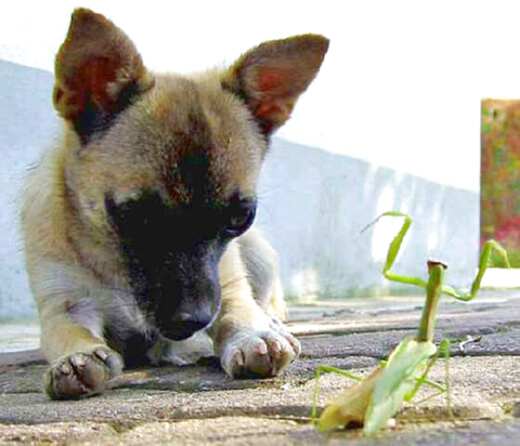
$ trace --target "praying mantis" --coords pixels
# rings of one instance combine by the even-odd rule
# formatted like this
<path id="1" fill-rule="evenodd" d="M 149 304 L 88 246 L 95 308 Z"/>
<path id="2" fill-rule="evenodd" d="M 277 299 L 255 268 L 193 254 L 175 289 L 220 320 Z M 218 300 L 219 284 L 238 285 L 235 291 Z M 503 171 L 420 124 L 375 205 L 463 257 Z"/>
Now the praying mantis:
<path id="1" fill-rule="evenodd" d="M 448 412 L 452 417 L 450 395 L 448 361 L 451 342 L 447 339 L 442 340 L 438 347 L 433 343 L 434 330 L 438 304 L 442 293 L 465 303 L 475 298 L 480 288 L 482 279 L 489 264 L 492 253 L 496 252 L 509 268 L 507 253 L 498 242 L 491 240 L 484 243 L 479 261 L 477 274 L 468 293 L 444 284 L 446 265 L 437 261 L 427 261 L 429 280 L 401 275 L 391 271 L 403 241 L 413 221 L 409 215 L 394 210 L 382 214 L 374 221 L 364 228 L 363 232 L 384 217 L 392 217 L 403 218 L 403 225 L 390 244 L 382 272 L 383 276 L 390 281 L 416 286 L 426 290 L 426 299 L 416 337 L 405 337 L 392 352 L 386 361 L 382 361 L 378 367 L 366 377 L 360 377 L 348 371 L 325 365 L 318 366 L 315 372 L 316 384 L 311 418 L 319 430 L 327 431 L 352 425 L 362 425 L 365 436 L 373 434 L 386 425 L 390 419 L 398 412 L 404 402 L 411 402 L 422 385 L 426 385 L 438 391 L 432 397 L 446 393 Z M 356 381 L 355 385 L 349 388 L 327 405 L 319 418 L 317 416 L 317 403 L 319 395 L 319 377 L 325 373 L 334 373 Z M 446 382 L 444 386 L 428 379 L 428 373 L 440 355 L 446 359 Z"/>

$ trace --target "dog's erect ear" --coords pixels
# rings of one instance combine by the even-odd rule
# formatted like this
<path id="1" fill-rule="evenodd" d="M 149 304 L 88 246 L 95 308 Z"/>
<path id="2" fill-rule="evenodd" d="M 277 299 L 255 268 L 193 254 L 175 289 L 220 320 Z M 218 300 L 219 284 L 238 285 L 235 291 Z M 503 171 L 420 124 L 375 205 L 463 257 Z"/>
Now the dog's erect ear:
<path id="1" fill-rule="evenodd" d="M 82 142 L 86 142 L 95 130 L 106 128 L 116 115 L 121 111 L 140 93 L 150 88 L 153 84 L 153 79 L 144 66 L 141 58 L 134 45 L 126 35 L 110 21 L 103 16 L 81 7 L 73 12 L 67 36 L 56 57 L 55 66 L 55 83 L 53 97 L 55 107 L 61 116 L 72 123 Z"/>
<path id="2" fill-rule="evenodd" d="M 296 101 L 300 94 L 304 92 L 319 70 L 328 47 L 329 41 L 324 36 L 309 34 L 284 39 L 266 42 L 254 48 L 243 55 L 226 72 L 222 80 L 223 88 L 231 91 L 243 98 L 253 115 L 258 121 L 263 132 L 267 135 L 279 127 L 288 119 Z"/>

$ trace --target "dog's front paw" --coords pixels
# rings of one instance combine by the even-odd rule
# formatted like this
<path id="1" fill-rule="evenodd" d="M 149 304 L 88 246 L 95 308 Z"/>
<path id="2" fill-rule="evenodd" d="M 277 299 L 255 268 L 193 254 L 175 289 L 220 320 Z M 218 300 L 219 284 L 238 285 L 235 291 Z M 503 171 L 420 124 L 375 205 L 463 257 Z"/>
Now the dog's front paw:
<path id="1" fill-rule="evenodd" d="M 242 329 L 229 338 L 224 345 L 221 356 L 221 365 L 228 375 L 235 378 L 266 378 L 276 376 L 292 362 L 299 354 L 301 349 L 299 341 L 284 329 L 282 325 L 274 324 L 265 330 Z"/>
<path id="2" fill-rule="evenodd" d="M 76 399 L 101 393 L 105 390 L 107 382 L 115 376 L 121 373 L 123 364 L 120 355 L 106 347 L 98 347 L 89 353 L 84 353 L 78 352 L 61 358 L 54 363 L 46 373 L 44 380 L 45 390 L 51 399 Z"/>

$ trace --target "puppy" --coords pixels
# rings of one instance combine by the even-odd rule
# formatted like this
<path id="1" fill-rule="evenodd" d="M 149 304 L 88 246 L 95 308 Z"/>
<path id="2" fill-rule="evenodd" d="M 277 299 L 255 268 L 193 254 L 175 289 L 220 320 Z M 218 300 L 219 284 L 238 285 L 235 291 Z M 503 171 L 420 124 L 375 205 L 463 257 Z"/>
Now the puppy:
<path id="1" fill-rule="evenodd" d="M 76 398 L 101 393 L 110 379 L 121 372 L 123 366 L 185 362 L 191 341 L 207 334 L 225 372 L 232 377 L 270 377 L 279 373 L 300 354 L 299 342 L 281 325 L 286 313 L 273 250 L 251 226 L 255 217 L 257 180 L 271 134 L 287 120 L 299 95 L 304 92 L 319 70 L 329 43 L 323 36 L 309 34 L 264 43 L 242 55 L 231 67 L 191 76 L 153 74 L 146 69 L 134 45 L 124 33 L 105 17 L 84 8 L 73 12 L 69 31 L 56 57 L 53 104 L 65 123 L 61 140 L 43 159 L 28 180 L 22 215 L 27 268 L 41 323 L 41 349 L 51 365 L 45 376 L 45 390 L 52 399 Z"/>

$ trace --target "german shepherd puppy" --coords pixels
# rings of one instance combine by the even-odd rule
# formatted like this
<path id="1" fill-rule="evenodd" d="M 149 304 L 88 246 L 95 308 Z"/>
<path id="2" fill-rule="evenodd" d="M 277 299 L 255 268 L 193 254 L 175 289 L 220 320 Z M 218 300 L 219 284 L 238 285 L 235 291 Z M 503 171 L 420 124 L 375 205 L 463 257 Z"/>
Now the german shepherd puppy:
<path id="1" fill-rule="evenodd" d="M 46 393 L 53 399 L 77 398 L 103 392 L 108 381 L 126 367 L 144 364 L 186 363 L 191 340 L 207 336 L 226 373 L 232 377 L 272 377 L 297 358 L 301 346 L 279 321 L 286 315 L 273 249 L 250 227 L 255 217 L 256 201 L 255 188 L 271 134 L 287 120 L 299 95 L 304 92 L 319 70 L 329 44 L 326 38 L 311 34 L 263 43 L 242 55 L 231 67 L 191 76 L 153 74 L 146 69 L 134 45 L 123 32 L 103 16 L 86 9 L 76 9 L 72 15 L 69 31 L 56 57 L 53 104 L 65 123 L 61 141 L 46 156 L 29 177 L 22 216 L 27 267 L 41 322 L 41 349 L 51 365 L 45 376 Z"/>

